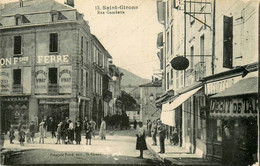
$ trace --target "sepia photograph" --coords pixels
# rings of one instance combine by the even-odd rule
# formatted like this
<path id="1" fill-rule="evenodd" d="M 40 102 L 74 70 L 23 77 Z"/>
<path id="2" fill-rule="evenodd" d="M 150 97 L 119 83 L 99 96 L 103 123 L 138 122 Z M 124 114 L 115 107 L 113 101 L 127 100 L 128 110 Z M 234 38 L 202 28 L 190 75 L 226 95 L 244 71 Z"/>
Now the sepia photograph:
<path id="1" fill-rule="evenodd" d="M 258 166 L 260 155 L 259 97 L 260 37 L 260 0 L 0 0 L 0 139 L 0 165 L 109 165 L 182 166 Z"/>

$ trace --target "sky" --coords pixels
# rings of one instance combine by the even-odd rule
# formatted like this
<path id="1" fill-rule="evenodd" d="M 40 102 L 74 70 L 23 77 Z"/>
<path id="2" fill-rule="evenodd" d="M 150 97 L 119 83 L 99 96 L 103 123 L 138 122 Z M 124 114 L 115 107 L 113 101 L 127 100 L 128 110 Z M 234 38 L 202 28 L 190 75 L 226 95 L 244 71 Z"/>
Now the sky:
<path id="1" fill-rule="evenodd" d="M 79 12 L 84 14 L 84 19 L 89 22 L 91 33 L 97 37 L 113 58 L 113 61 L 116 66 L 121 67 L 135 74 L 144 78 L 151 79 L 153 74 L 154 73 L 158 73 L 159 65 L 159 60 L 157 56 L 158 51 L 156 44 L 157 38 L 157 34 L 163 30 L 163 25 L 158 23 L 157 18 L 156 0 L 75 0 L 75 7 Z M 134 6 L 138 8 L 129 10 L 125 9 L 119 9 L 116 11 L 123 11 L 125 14 L 109 14 L 105 12 L 108 10 L 97 10 L 97 8 L 103 9 L 103 6 Z M 4 3 L 11 2 L 20 0 L 0 0 Z M 104 11 L 106 14 L 98 14 L 98 11 Z M 65 0 L 55 0 L 63 4 Z M 115 11 L 114 9 L 109 11 Z"/>

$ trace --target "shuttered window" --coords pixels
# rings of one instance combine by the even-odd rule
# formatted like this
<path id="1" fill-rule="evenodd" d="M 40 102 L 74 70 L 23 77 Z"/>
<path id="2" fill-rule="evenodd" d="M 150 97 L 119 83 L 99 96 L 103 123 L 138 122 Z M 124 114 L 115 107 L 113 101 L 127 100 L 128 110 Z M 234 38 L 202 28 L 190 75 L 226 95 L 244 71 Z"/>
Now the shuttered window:
<path id="1" fill-rule="evenodd" d="M 49 68 L 49 83 L 53 84 L 57 84 L 57 68 Z"/>
<path id="2" fill-rule="evenodd" d="M 21 84 L 21 69 L 14 69 L 13 72 L 13 84 Z"/>
<path id="3" fill-rule="evenodd" d="M 233 40 L 232 41 L 233 35 L 233 17 L 230 17 L 224 16 L 224 25 L 223 30 L 224 28 L 223 37 L 223 67 L 226 68 L 232 68 L 233 66 L 232 62 L 233 56 L 233 48 L 232 44 Z"/>

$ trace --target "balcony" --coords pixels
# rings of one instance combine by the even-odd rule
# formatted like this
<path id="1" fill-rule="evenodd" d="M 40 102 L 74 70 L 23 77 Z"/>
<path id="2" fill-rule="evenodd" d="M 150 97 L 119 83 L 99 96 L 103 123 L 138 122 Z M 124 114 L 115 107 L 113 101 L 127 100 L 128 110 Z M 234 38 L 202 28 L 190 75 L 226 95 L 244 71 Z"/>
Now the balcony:
<path id="1" fill-rule="evenodd" d="M 52 95 L 56 95 L 59 94 L 59 85 L 57 84 L 49 84 L 48 87 L 48 94 Z"/>
<path id="2" fill-rule="evenodd" d="M 21 84 L 13 84 L 13 93 L 16 94 L 22 94 L 23 92 L 23 88 Z"/>

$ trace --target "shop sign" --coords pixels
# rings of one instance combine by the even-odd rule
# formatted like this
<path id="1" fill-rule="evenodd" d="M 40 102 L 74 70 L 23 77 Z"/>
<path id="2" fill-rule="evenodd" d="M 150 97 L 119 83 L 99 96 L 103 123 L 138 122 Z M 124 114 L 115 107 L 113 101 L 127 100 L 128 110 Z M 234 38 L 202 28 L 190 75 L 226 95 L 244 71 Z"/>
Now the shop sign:
<path id="1" fill-rule="evenodd" d="M 206 84 L 205 93 L 207 95 L 217 94 L 217 93 L 221 92 L 230 87 L 234 84 L 238 82 L 238 81 L 242 79 L 242 77 L 240 76 L 236 77 L 235 77 L 223 80 L 213 82 L 209 83 Z"/>
<path id="2" fill-rule="evenodd" d="M 66 104 L 70 102 L 70 100 L 68 99 L 62 99 L 60 98 L 56 99 L 50 98 L 48 99 L 43 99 L 39 100 L 39 104 Z"/>
<path id="3" fill-rule="evenodd" d="M 51 64 L 56 63 L 54 64 L 61 63 L 69 63 L 69 55 L 47 55 L 45 56 L 37 56 L 37 64 Z"/>
<path id="4" fill-rule="evenodd" d="M 59 93 L 71 93 L 72 91 L 72 66 L 60 66 L 59 79 Z"/>
<path id="5" fill-rule="evenodd" d="M 212 99 L 211 102 L 210 111 L 210 115 L 214 115 L 231 116 L 242 116 L 240 115 L 248 116 L 252 115 L 256 116 L 257 115 L 258 107 L 258 100 L 257 98 L 249 97 L 247 98 L 242 98 L 224 99 L 226 98 L 218 99 Z"/>
<path id="6" fill-rule="evenodd" d="M 7 95 L 11 94 L 12 83 L 11 82 L 11 68 L 0 68 L 0 92 L 1 92 L 0 94 L 9 94 Z"/>
<path id="7" fill-rule="evenodd" d="M 26 57 L 21 57 L 7 58 L 0 58 L 0 66 L 1 66 L 16 65 L 21 63 L 25 63 L 25 64 L 29 62 L 29 58 L 28 56 Z"/>
<path id="8" fill-rule="evenodd" d="M 35 93 L 41 94 L 43 93 L 47 93 L 47 82 L 48 84 L 47 80 L 48 74 L 46 68 L 47 67 L 41 66 L 40 67 L 36 67 L 35 78 Z"/>
<path id="9" fill-rule="evenodd" d="M 16 101 L 28 101 L 28 97 L 6 97 L 8 98 L 3 98 L 2 101 L 11 101 L 9 102 Z"/>

